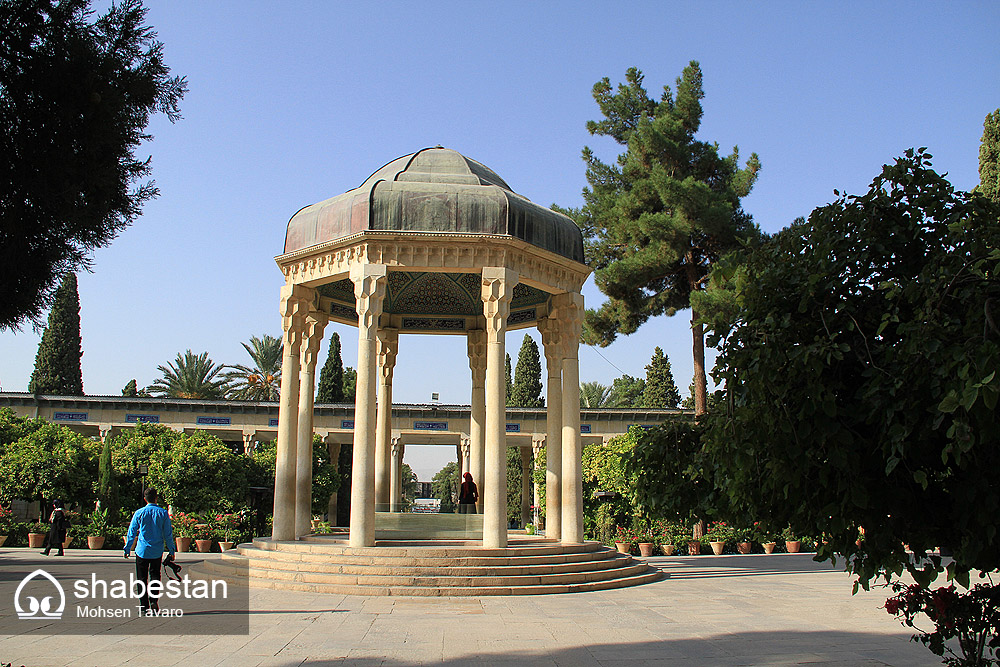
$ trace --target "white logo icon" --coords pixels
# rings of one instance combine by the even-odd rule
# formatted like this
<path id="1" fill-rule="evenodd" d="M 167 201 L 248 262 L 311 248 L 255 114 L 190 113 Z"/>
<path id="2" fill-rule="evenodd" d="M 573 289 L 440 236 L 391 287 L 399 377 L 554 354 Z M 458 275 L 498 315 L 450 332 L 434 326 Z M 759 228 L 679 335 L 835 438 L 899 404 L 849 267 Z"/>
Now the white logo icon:
<path id="1" fill-rule="evenodd" d="M 55 578 L 41 568 L 24 577 L 15 592 L 15 609 L 20 619 L 61 619 L 65 604 L 65 594 L 63 588 Z M 48 580 L 58 593 L 59 599 L 58 607 L 52 608 L 53 596 L 44 596 L 40 600 L 33 596 L 25 596 L 27 603 L 27 610 L 21 605 L 21 597 L 22 591 L 27 584 L 38 577 L 42 577 Z"/>

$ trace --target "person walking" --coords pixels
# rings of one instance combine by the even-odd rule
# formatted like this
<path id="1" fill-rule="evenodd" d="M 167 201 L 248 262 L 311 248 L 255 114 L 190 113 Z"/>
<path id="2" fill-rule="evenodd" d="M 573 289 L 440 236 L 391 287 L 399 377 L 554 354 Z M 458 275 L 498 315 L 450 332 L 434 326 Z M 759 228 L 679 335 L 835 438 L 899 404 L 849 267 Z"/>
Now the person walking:
<path id="1" fill-rule="evenodd" d="M 129 559 L 133 544 L 136 556 L 135 569 L 137 582 L 142 582 L 140 601 L 141 614 L 145 615 L 150 609 L 158 611 L 158 596 L 149 597 L 149 581 L 161 581 L 161 561 L 164 550 L 169 551 L 168 562 L 173 560 L 175 549 L 175 545 L 170 517 L 167 510 L 157 505 L 158 494 L 155 489 L 148 488 L 144 495 L 147 504 L 135 512 L 130 523 L 124 548 L 124 557 Z"/>
<path id="2" fill-rule="evenodd" d="M 460 487 L 459 502 L 459 514 L 476 514 L 477 510 L 476 506 L 479 496 L 477 487 L 470 472 L 465 472 L 463 476 L 464 480 Z"/>
<path id="3" fill-rule="evenodd" d="M 53 510 L 49 518 L 50 528 L 46 540 L 43 555 L 49 555 L 50 551 L 54 546 L 58 546 L 57 556 L 64 556 L 64 544 L 66 537 L 67 528 L 69 521 L 63 506 L 63 502 L 59 499 L 53 500 Z"/>

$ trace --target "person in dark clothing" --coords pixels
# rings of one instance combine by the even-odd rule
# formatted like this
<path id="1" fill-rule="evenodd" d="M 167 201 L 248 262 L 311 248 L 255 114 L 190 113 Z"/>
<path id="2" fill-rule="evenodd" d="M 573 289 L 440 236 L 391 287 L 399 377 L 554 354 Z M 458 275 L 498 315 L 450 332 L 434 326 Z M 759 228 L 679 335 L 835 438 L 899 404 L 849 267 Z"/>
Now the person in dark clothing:
<path id="1" fill-rule="evenodd" d="M 467 472 L 463 476 L 464 480 L 460 487 L 459 502 L 459 514 L 477 514 L 476 504 L 479 498 L 478 490 L 471 473 Z"/>
<path id="2" fill-rule="evenodd" d="M 50 528 L 45 543 L 45 548 L 42 555 L 49 555 L 51 548 L 58 547 L 57 556 L 64 556 L 64 544 L 69 521 L 60 499 L 53 500 L 53 510 L 49 518 Z"/>
<path id="3" fill-rule="evenodd" d="M 148 504 L 135 512 L 130 524 L 124 548 L 125 558 L 129 557 L 132 546 L 135 542 L 136 561 L 135 565 L 137 582 L 141 581 L 143 586 L 140 601 L 141 614 L 145 616 L 149 609 L 158 610 L 158 597 L 154 595 L 151 599 L 148 593 L 150 580 L 161 581 L 161 561 L 164 550 L 169 550 L 168 568 L 175 552 L 175 547 L 170 517 L 166 509 L 159 507 L 156 503 L 158 497 L 156 490 L 150 488 L 145 491 L 144 498 Z"/>

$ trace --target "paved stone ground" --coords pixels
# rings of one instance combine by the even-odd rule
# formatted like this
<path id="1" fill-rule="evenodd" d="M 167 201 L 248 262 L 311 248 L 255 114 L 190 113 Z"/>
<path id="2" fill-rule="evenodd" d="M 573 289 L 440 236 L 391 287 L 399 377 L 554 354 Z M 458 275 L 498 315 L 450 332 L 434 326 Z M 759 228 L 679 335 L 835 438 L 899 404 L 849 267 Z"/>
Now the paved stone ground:
<path id="1" fill-rule="evenodd" d="M 881 608 L 887 593 L 883 589 L 851 596 L 851 578 L 844 573 L 813 562 L 809 555 L 671 557 L 650 559 L 669 576 L 658 583 L 614 591 L 525 597 L 447 598 L 368 597 L 251 590 L 249 636 L 109 634 L 51 637 L 0 633 L 0 662 L 33 667 L 60 666 L 204 666 L 275 667 L 348 665 L 558 665 L 590 667 L 785 665 L 940 665 L 924 647 L 909 641 L 909 633 Z M 0 574 L 37 567 L 58 568 L 58 560 L 27 549 L 0 549 Z M 6 627 L 18 627 L 9 594 L 0 603 L 0 618 Z M 67 556 L 112 561 L 114 553 L 73 550 Z M 184 553 L 179 559 L 189 565 L 206 556 Z M 158 622 L 158 619 L 134 619 L 128 623 Z"/>

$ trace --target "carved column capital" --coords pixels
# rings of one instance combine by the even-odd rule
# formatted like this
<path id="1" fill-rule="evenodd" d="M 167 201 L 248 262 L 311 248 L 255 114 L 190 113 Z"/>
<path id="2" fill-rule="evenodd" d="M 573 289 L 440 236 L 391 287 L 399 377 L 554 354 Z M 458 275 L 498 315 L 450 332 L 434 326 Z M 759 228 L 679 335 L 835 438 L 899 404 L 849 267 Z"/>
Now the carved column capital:
<path id="1" fill-rule="evenodd" d="M 536 435 L 532 437 L 532 445 L 531 443 L 532 452 L 535 458 L 536 462 L 541 451 L 544 450 L 546 443 L 546 435 Z"/>
<path id="2" fill-rule="evenodd" d="M 301 344 L 305 326 L 305 321 L 310 312 L 318 310 L 318 294 L 316 290 L 298 285 L 285 285 L 281 290 L 279 306 L 279 312 L 282 318 L 282 323 L 284 338 L 284 344 L 294 349 Z"/>
<path id="3" fill-rule="evenodd" d="M 359 331 L 371 332 L 377 325 L 386 291 L 386 282 L 387 269 L 385 265 L 375 264 L 362 264 L 352 266 L 350 278 L 354 284 L 356 301 L 356 310 L 359 316 Z"/>
<path id="4" fill-rule="evenodd" d="M 582 294 L 569 292 L 553 296 L 551 300 L 551 307 L 559 323 L 559 327 L 561 332 L 562 352 L 563 359 L 576 359 L 582 330 L 582 322 L 584 311 L 584 303 Z"/>
<path id="5" fill-rule="evenodd" d="M 378 366 L 380 375 L 380 379 L 383 384 L 391 384 L 393 375 L 393 371 L 398 351 L 398 329 L 386 327 L 378 331 L 377 336 L 377 344 Z"/>
<path id="6" fill-rule="evenodd" d="M 486 369 L 486 344 L 487 336 L 485 330 L 478 329 L 468 331 L 467 336 L 467 341 L 469 361 L 472 376 L 473 384 L 481 386 L 485 383 Z"/>
<path id="7" fill-rule="evenodd" d="M 303 366 L 310 370 L 315 368 L 319 350 L 323 337 L 324 330 L 329 320 L 327 315 L 318 311 L 312 311 L 305 316 L 303 326 L 303 333 L 301 353 Z"/>
<path id="8" fill-rule="evenodd" d="M 393 458 L 398 460 L 401 455 L 403 450 L 403 446 L 400 437 L 395 437 L 391 439 L 391 454 Z"/>
<path id="9" fill-rule="evenodd" d="M 552 376 L 559 371 L 562 358 L 562 334 L 558 319 L 553 315 L 539 321 L 537 327 L 541 335 L 543 346 L 543 353 L 546 359 L 549 375 Z"/>
<path id="10" fill-rule="evenodd" d="M 506 330 L 506 321 L 509 314 L 513 290 L 518 281 L 518 274 L 510 269 L 499 267 L 485 267 L 482 274 L 482 290 L 481 294 L 484 305 L 484 313 L 486 321 L 486 334 L 488 343 L 498 342 Z"/>

